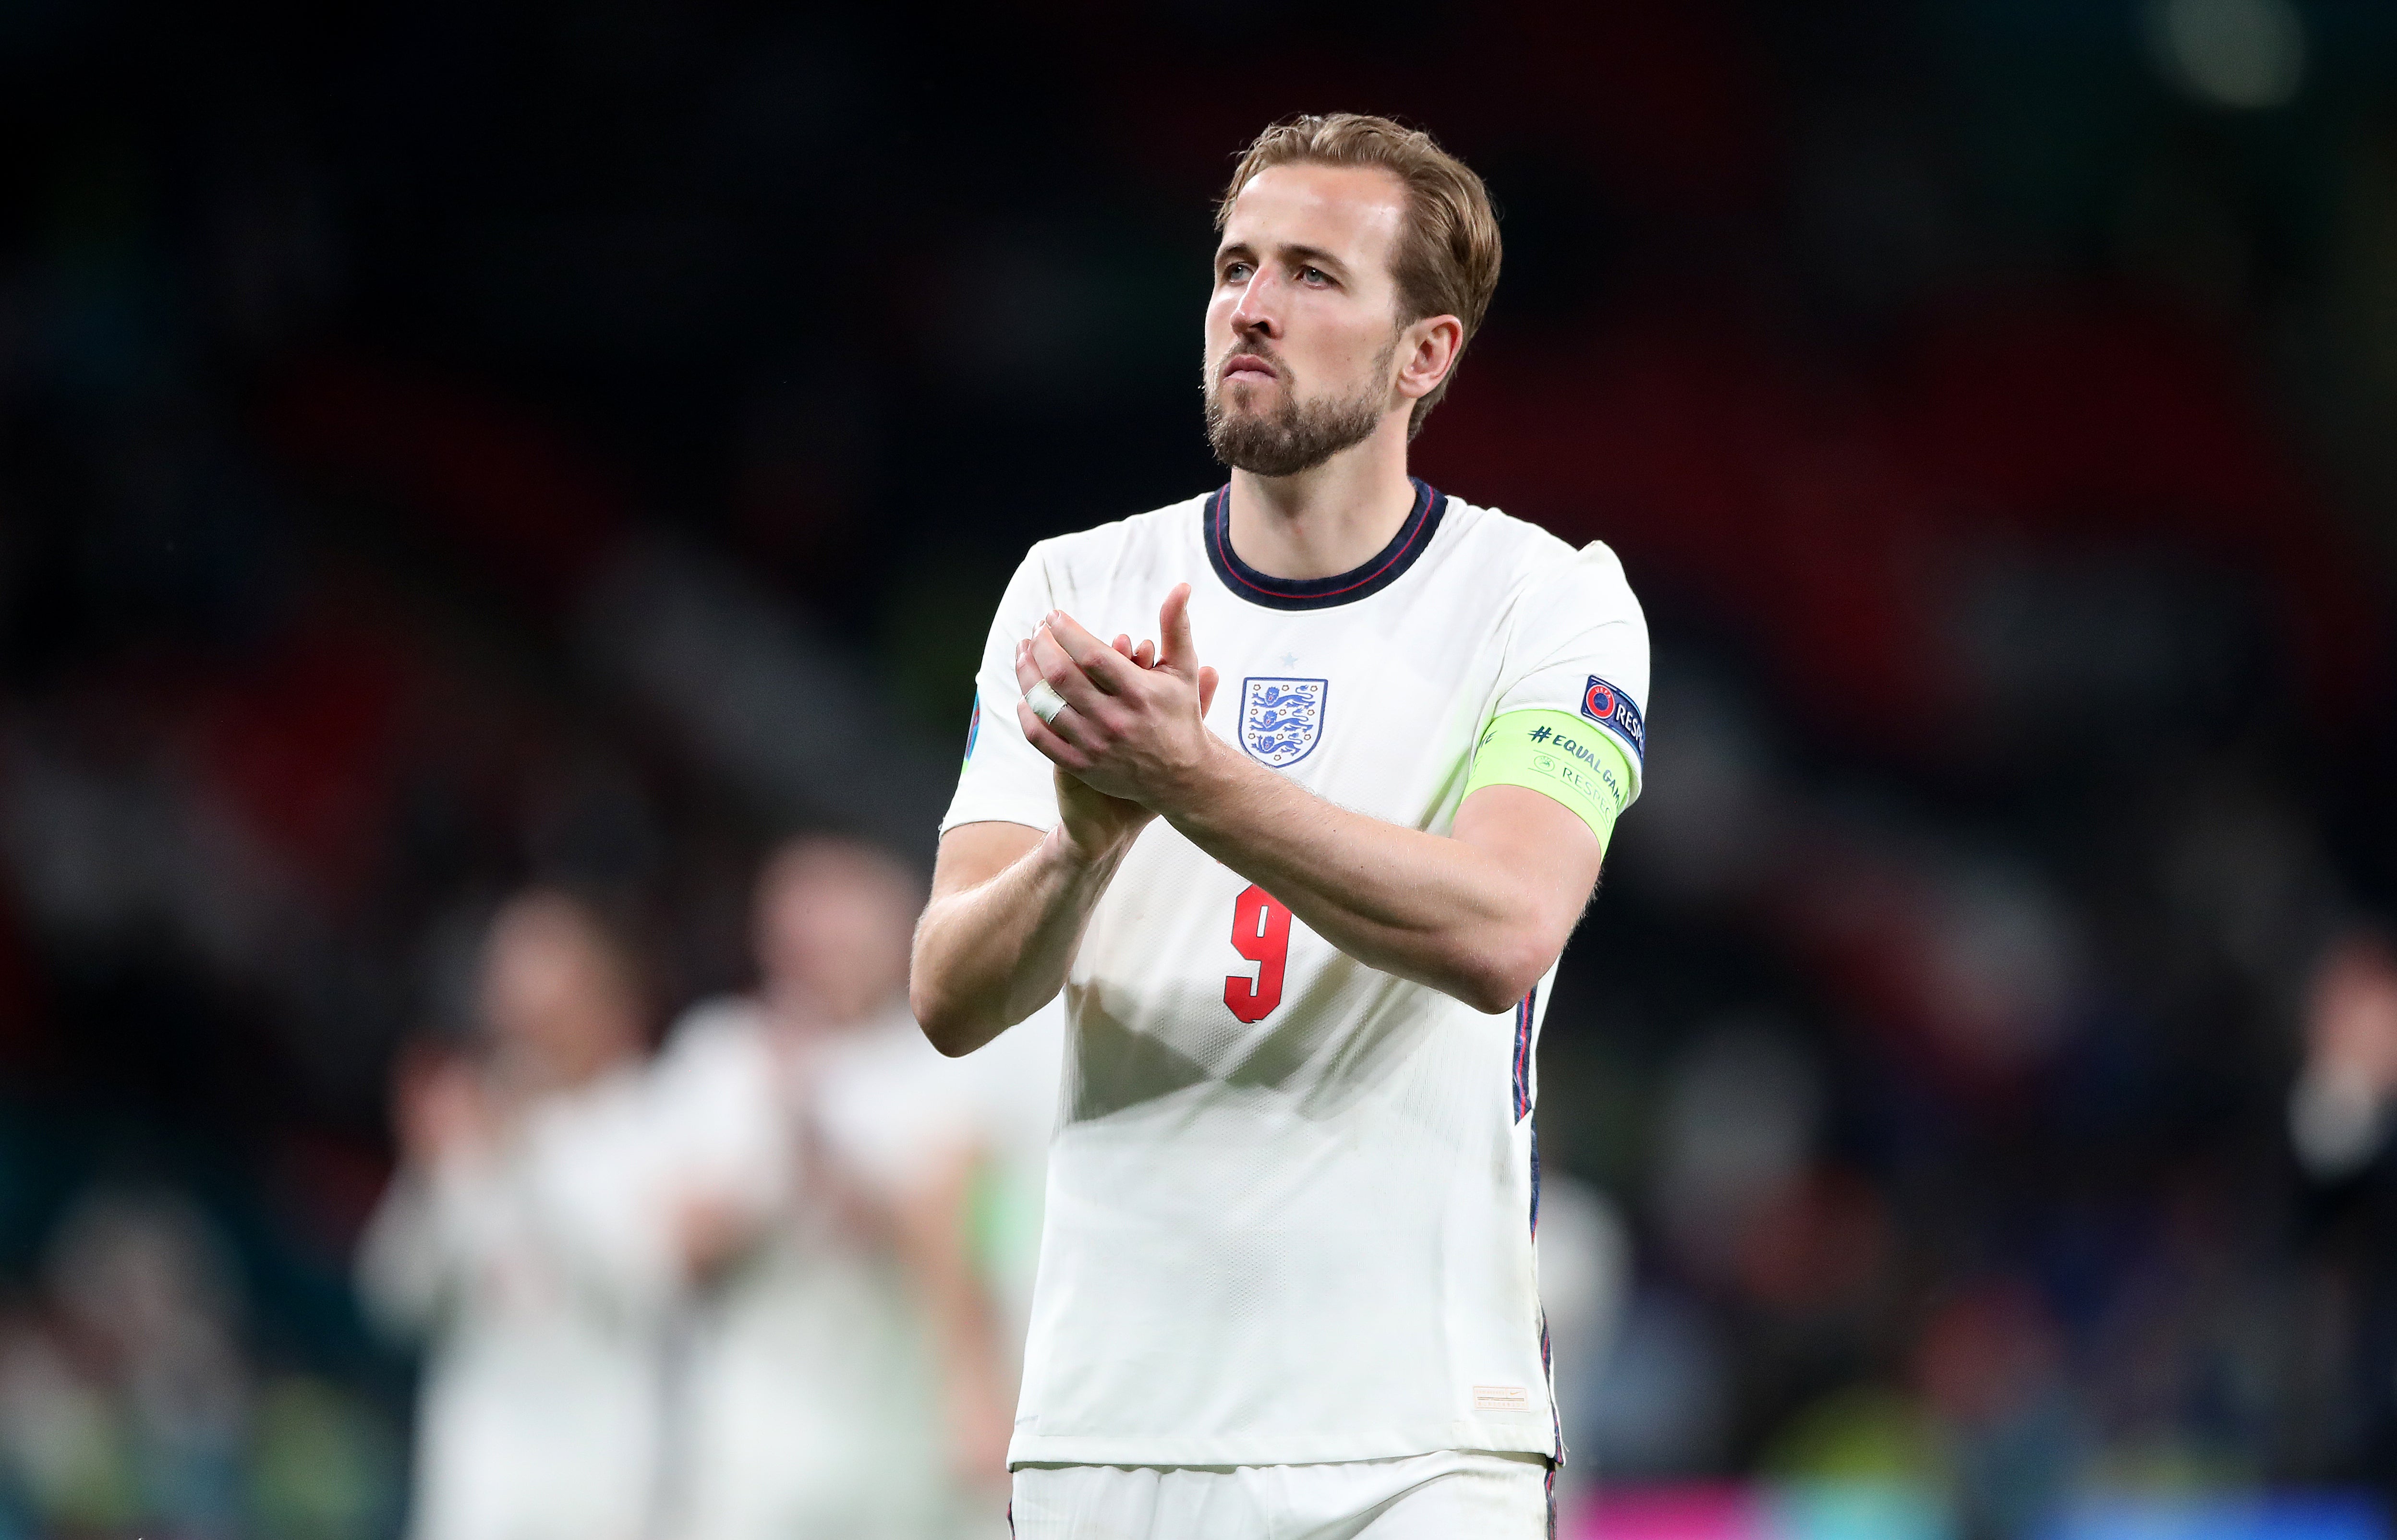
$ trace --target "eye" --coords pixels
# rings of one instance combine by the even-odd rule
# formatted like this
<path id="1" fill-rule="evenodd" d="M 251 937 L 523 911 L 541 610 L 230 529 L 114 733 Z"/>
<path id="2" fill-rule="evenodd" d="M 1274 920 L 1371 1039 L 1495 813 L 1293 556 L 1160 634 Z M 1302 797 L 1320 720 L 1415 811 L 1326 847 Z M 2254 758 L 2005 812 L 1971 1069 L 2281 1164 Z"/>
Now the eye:
<path id="1" fill-rule="evenodd" d="M 1299 275 L 1301 281 L 1312 287 L 1329 287 L 1332 281 L 1330 276 L 1319 268 L 1310 266 L 1301 268 Z"/>
<path id="2" fill-rule="evenodd" d="M 1252 272 L 1252 265 L 1246 261 L 1237 260 L 1225 264 L 1222 274 L 1222 282 L 1231 284 L 1244 283 Z"/>

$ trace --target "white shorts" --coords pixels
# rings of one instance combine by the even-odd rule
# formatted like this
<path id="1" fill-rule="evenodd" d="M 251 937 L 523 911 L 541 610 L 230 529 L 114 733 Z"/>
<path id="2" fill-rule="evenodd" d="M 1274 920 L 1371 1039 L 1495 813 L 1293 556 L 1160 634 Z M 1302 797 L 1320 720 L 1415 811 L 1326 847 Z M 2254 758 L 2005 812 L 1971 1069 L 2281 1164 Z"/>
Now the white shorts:
<path id="1" fill-rule="evenodd" d="M 1103 1466 L 1029 1466 L 1014 1472 L 1011 1517 L 1016 1540 L 1543 1540 L 1551 1533 L 1550 1467 L 1538 1454 L 1442 1452 L 1386 1460 L 1263 1466 L 1154 1468 Z"/>

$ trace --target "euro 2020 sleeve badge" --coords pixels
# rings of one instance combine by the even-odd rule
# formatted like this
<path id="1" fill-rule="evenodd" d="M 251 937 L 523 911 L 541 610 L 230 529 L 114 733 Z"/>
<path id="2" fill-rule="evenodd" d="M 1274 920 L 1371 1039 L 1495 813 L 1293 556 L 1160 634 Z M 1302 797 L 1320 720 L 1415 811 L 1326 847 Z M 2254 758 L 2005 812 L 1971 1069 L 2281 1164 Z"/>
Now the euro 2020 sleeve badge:
<path id="1" fill-rule="evenodd" d="M 1249 677 L 1244 680 L 1241 739 L 1244 748 L 1257 760 L 1274 769 L 1283 769 L 1304 758 L 1319 742 L 1329 682 L 1321 678 Z"/>

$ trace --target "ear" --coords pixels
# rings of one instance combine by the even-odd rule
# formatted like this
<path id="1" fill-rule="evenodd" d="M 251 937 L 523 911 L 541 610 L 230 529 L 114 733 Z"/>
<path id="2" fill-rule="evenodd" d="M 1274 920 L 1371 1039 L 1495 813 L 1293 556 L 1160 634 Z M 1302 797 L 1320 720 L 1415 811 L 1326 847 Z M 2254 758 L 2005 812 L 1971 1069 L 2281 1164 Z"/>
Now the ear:
<path id="1" fill-rule="evenodd" d="M 1410 402 L 1419 400 L 1437 387 L 1452 370 L 1464 342 L 1462 323 L 1455 315 L 1442 315 L 1413 322 L 1401 330 L 1399 348 L 1399 369 L 1394 385 L 1399 395 Z"/>

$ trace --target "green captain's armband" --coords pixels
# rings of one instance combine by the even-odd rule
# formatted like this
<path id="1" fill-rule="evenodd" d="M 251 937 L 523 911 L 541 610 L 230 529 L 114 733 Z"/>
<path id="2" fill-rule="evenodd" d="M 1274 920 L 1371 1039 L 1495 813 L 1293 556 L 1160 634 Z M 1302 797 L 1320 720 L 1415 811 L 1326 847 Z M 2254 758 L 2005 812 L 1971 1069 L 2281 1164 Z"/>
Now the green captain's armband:
<path id="1" fill-rule="evenodd" d="M 1546 795 L 1576 813 L 1594 831 L 1603 853 L 1618 815 L 1636 795 L 1636 778 L 1627 756 L 1608 732 L 1587 719 L 1556 709 L 1523 709 L 1498 715 L 1485 729 L 1476 751 L 1464 795 L 1493 783 L 1522 786 Z"/>

